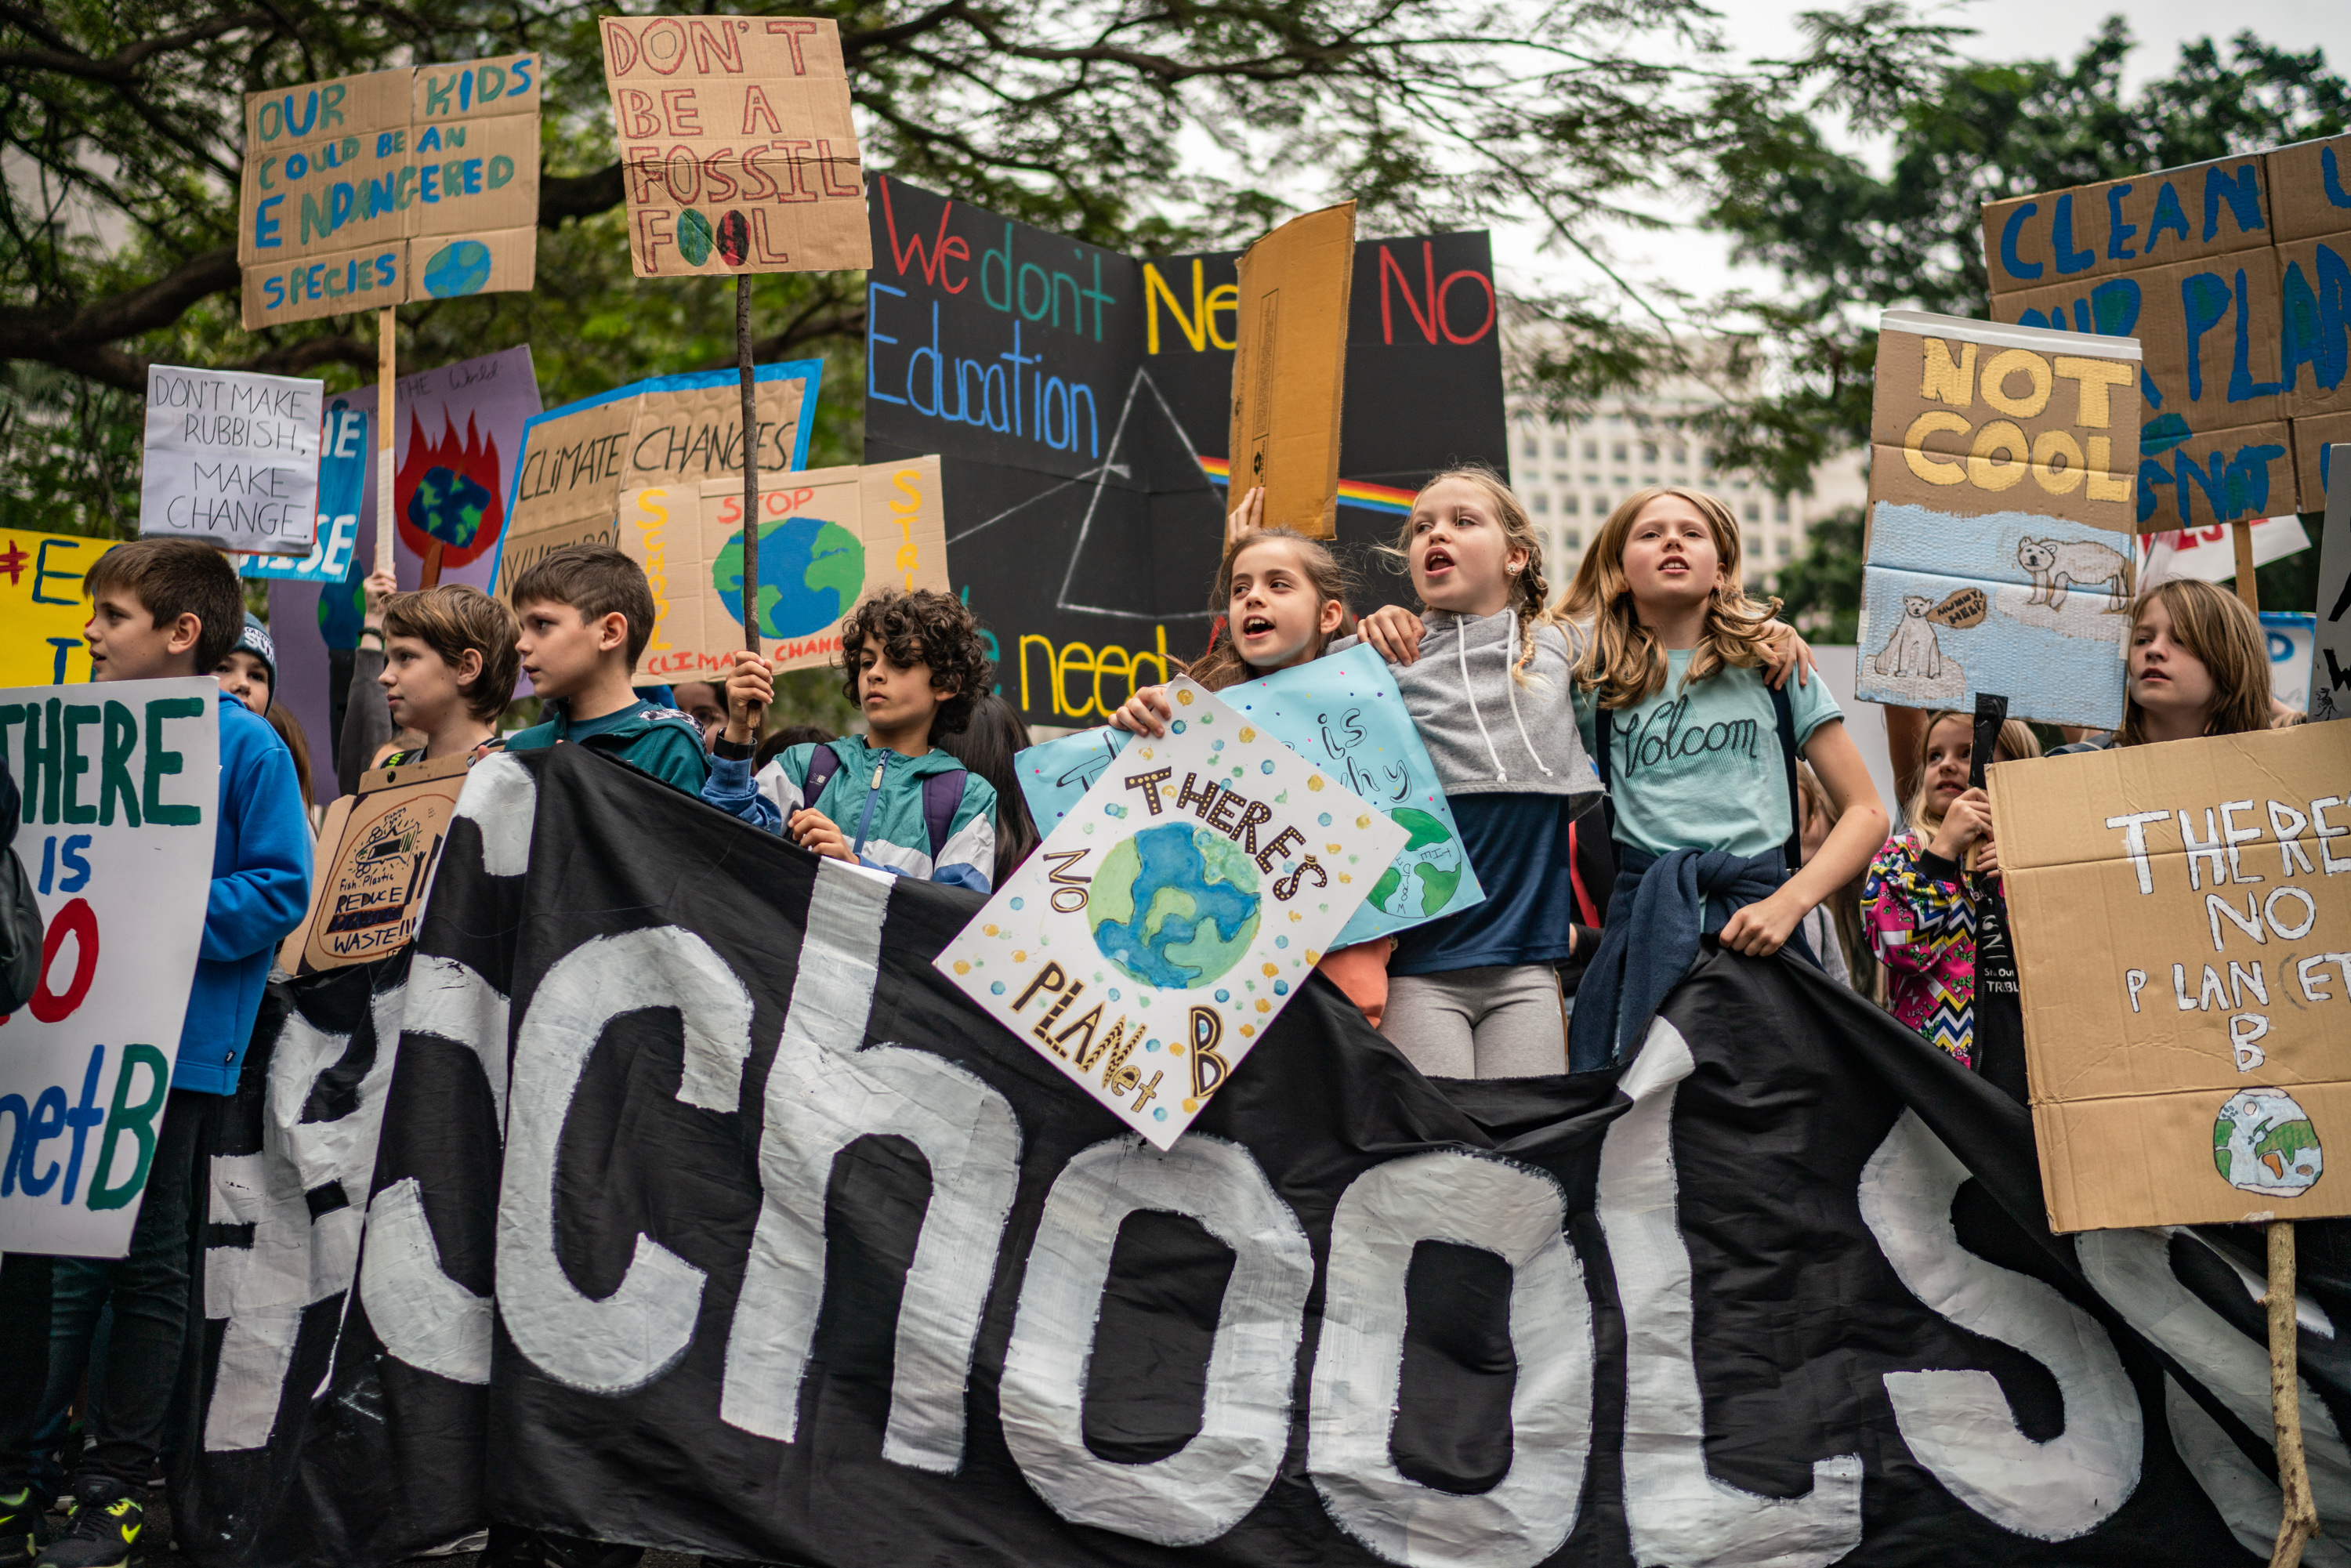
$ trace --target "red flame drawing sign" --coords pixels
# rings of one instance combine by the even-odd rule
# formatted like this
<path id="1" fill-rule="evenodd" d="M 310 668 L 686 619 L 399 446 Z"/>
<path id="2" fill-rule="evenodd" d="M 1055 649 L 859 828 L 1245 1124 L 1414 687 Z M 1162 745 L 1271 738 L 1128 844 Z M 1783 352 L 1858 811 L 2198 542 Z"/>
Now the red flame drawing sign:
<path id="1" fill-rule="evenodd" d="M 437 551 L 442 570 L 463 567 L 496 546 L 502 530 L 505 475 L 495 436 L 482 439 L 469 413 L 462 438 L 452 422 L 439 440 L 427 442 L 418 419 L 412 413 L 407 452 L 395 478 L 397 524 L 401 544 L 420 559 L 429 559 Z"/>

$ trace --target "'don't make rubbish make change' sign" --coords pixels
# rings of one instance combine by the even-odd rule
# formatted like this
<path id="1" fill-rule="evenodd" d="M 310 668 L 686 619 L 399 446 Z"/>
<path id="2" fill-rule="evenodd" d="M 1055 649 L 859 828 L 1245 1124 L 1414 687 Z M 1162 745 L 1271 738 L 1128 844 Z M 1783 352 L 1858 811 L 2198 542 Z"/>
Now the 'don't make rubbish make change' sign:
<path id="1" fill-rule="evenodd" d="M 542 61 L 528 53 L 350 76 L 246 95 L 238 246 L 243 278 L 243 323 L 246 329 L 423 299 L 531 288 L 535 273 Z"/>
<path id="2" fill-rule="evenodd" d="M 42 983 L 28 1005 L 0 1018 L 0 1251 L 111 1258 L 126 1253 L 166 1103 L 210 895 L 218 794 L 218 685 L 207 676 L 169 680 L 0 690 L 0 744 L 25 801 L 14 848 L 31 883 L 45 932 Z"/>
<path id="3" fill-rule="evenodd" d="M 1169 1148 L 1245 1058 L 1406 842 L 1406 830 L 1186 676 L 1167 685 L 1175 714 L 1169 737 L 1134 741 L 937 957 L 935 966 L 987 1011 L 1154 1146 Z"/>
<path id="4" fill-rule="evenodd" d="M 2020 967 L 2033 1117 L 2053 1230 L 2351 1215 L 2351 1177 L 2326 1178 L 2326 1141 L 2351 1158 L 2351 725 L 2318 724 L 1995 766 L 1991 789 Z"/>
<path id="5" fill-rule="evenodd" d="M 231 550 L 266 555 L 307 556 L 314 541 L 318 507 L 324 383 L 320 381 L 152 364 L 146 405 L 140 532 L 144 536 L 198 539 Z"/>

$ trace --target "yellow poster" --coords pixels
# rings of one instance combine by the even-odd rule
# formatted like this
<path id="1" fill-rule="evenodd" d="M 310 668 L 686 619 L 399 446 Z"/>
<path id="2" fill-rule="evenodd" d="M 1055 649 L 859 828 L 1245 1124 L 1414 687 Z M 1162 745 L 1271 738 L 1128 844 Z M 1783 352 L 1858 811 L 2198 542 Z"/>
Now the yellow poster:
<path id="1" fill-rule="evenodd" d="M 89 615 L 83 590 L 83 577 L 99 558 L 120 541 L 0 529 L 0 687 L 89 681 L 92 667 L 81 633 Z"/>

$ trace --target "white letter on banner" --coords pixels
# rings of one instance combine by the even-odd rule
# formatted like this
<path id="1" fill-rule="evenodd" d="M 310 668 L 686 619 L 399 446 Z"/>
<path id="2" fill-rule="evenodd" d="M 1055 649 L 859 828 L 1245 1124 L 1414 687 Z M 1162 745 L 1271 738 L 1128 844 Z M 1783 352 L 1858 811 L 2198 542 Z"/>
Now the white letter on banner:
<path id="1" fill-rule="evenodd" d="M 1529 1568 L 1557 1552 L 1573 1528 L 1591 1443 L 1594 1339 L 1582 1266 L 1563 1233 L 1564 1197 L 1550 1176 L 1514 1163 L 1455 1151 L 1398 1158 L 1365 1171 L 1345 1188 L 1332 1218 L 1323 1315 L 1311 1380 L 1310 1471 L 1332 1519 L 1379 1557 L 1414 1568 Z M 1511 1401 L 1512 1464 L 1506 1477 L 1483 1494 L 1459 1497 L 1415 1481 L 1400 1472 L 1392 1457 L 1407 1316 L 1405 1284 L 1415 1248 L 1424 1239 L 1479 1248 L 1498 1255 L 1513 1269 L 1509 1328 L 1518 1371 Z"/>
<path id="2" fill-rule="evenodd" d="M 520 762 L 502 751 L 481 758 L 469 771 L 452 816 L 473 821 L 481 835 L 484 871 L 489 875 L 503 877 L 522 875 L 528 871 L 530 844 L 535 823 L 536 787 L 534 777 Z"/>
<path id="3" fill-rule="evenodd" d="M 459 1383 L 479 1385 L 488 1382 L 492 1336 L 492 1303 L 446 1276 L 432 1233 L 421 1183 L 413 1176 L 392 1184 L 371 1199 L 358 1286 L 372 1328 L 392 1357 Z M 507 1087 L 509 1000 L 470 967 L 447 957 L 420 955 L 412 961 L 402 1032 L 433 1036 L 466 1048 L 477 1057 L 494 1105 L 496 1124 L 504 1127 Z"/>
<path id="4" fill-rule="evenodd" d="M 1056 1179 L 1040 1216 L 998 1389 L 1005 1440 L 1029 1482 L 1063 1519 L 1169 1546 L 1200 1545 L 1227 1532 L 1254 1508 L 1272 1483 L 1286 1447 L 1303 1311 L 1314 1271 L 1311 1246 L 1297 1219 L 1245 1147 L 1193 1132 L 1164 1155 L 1133 1135 L 1099 1143 L 1073 1157 Z M 1083 1397 L 1115 1241 L 1125 1217 L 1141 1209 L 1192 1218 L 1237 1257 L 1222 1301 L 1209 1359 L 1200 1430 L 1182 1449 L 1156 1461 L 1134 1465 L 1099 1459 L 1086 1448 L 1082 1427 Z"/>
<path id="5" fill-rule="evenodd" d="M 1844 1556 L 1861 1542 L 1862 1461 L 1856 1454 L 1815 1460 L 1811 1495 L 1785 1500 L 1752 1493 L 1715 1478 L 1706 1469 L 1702 1405 L 1695 1369 L 1692 1268 L 1677 1218 L 1677 1183 L 1672 1149 L 1672 1111 L 1678 1083 L 1695 1069 L 1687 1043 L 1668 1021 L 1654 1020 L 1640 1054 L 1617 1087 L 1635 1103 L 1604 1135 L 1596 1208 L 1609 1248 L 1625 1322 L 1627 1381 L 1625 1456 L 1625 1503 L 1632 1549 L 1640 1564 L 1704 1563 L 1719 1568 L 1820 1568 Z"/>
<path id="6" fill-rule="evenodd" d="M 282 1399 L 306 1307 L 347 1291 L 353 1278 L 385 1092 L 395 1059 L 404 987 L 394 987 L 371 1001 L 374 1052 L 350 1113 L 334 1121 L 303 1123 L 301 1114 L 319 1077 L 345 1059 L 352 1037 L 322 1032 L 297 1012 L 288 1012 L 272 1052 L 264 1111 L 263 1149 L 255 1155 L 214 1156 L 210 1211 L 215 1222 L 254 1226 L 250 1246 L 206 1249 L 204 1315 L 226 1321 L 204 1434 L 206 1451 L 247 1450 L 267 1446 Z M 346 1203 L 312 1219 L 305 1195 L 331 1185 L 340 1187 Z"/>
<path id="7" fill-rule="evenodd" d="M 2109 1337 L 2096 1321 L 2043 1281 L 1998 1267 L 1964 1249 L 1950 1220 L 1951 1201 L 1970 1173 L 1913 1113 L 1906 1109 L 1865 1167 L 1858 1189 L 1860 1211 L 1899 1279 L 1928 1308 L 1966 1331 L 2010 1345 L 2045 1366 L 2059 1385 L 2065 1417 L 2063 1435 L 2039 1443 L 2021 1432 L 1995 1375 L 1980 1368 L 1887 1372 L 1883 1377 L 1899 1429 L 1911 1452 L 1960 1502 L 2010 1531 L 2048 1542 L 2074 1539 L 2099 1526 L 2134 1493 L 2140 1479 L 2144 1423 L 2137 1398 Z"/>
<path id="8" fill-rule="evenodd" d="M 2170 1263 L 2171 1237 L 2184 1233 L 2191 1245 L 2210 1248 L 2200 1238 L 2168 1228 L 2089 1231 L 2074 1238 L 2077 1254 L 2090 1283 L 2134 1328 L 2172 1356 L 2255 1436 L 2265 1438 L 2273 1432 L 2266 1345 L 2241 1333 L 2179 1281 Z M 2325 1535 L 2338 1539 L 2351 1532 L 2351 1455 L 2328 1409 L 2304 1379 L 2300 1402 L 2311 1488 Z M 2198 1460 L 2193 1433 L 2186 1443 L 2174 1442 L 2226 1518 L 2234 1480 L 2224 1467 L 2217 1471 Z M 2320 1320 L 2310 1308 L 2298 1306 L 2297 1317 L 2306 1333 Z M 2268 1530 L 2276 1529 L 2273 1507 Z"/>
<path id="9" fill-rule="evenodd" d="M 564 956 L 546 972 L 530 1001 L 517 1038 L 495 1254 L 497 1307 L 517 1346 L 550 1378 L 589 1392 L 620 1394 L 644 1385 L 675 1364 L 691 1343 L 705 1281 L 703 1272 L 641 1233 L 622 1284 L 610 1297 L 591 1301 L 570 1281 L 558 1255 L 557 1161 L 561 1134 L 586 1061 L 612 1020 L 632 1011 L 674 1008 L 681 1014 L 684 1047 L 679 1101 L 715 1113 L 737 1109 L 741 1071 L 750 1048 L 751 998 L 741 982 L 703 939 L 676 926 L 662 926 L 590 940 Z"/>
<path id="10" fill-rule="evenodd" d="M 933 1189 L 902 1292 L 893 1351 L 891 1410 L 882 1453 L 890 1462 L 951 1474 L 962 1461 L 967 1373 L 1018 1178 L 1020 1132 L 1008 1102 L 974 1075 L 930 1052 L 893 1045 L 861 1049 L 872 1009 L 888 881 L 828 858 L 820 862 L 783 1035 L 767 1081 L 759 1165 L 764 1197 L 727 1344 L 719 1414 L 728 1424 L 778 1441 L 794 1441 L 800 1389 L 825 1289 L 825 1203 L 836 1155 L 860 1137 L 891 1134 L 915 1144 L 930 1169 Z"/>

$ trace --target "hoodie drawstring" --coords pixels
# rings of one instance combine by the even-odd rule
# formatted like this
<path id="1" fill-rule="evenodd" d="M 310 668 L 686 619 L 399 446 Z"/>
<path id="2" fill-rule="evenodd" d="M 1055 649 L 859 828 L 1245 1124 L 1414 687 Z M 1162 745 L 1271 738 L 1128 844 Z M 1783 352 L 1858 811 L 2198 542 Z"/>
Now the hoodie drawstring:
<path id="1" fill-rule="evenodd" d="M 1510 635 L 1505 669 L 1505 684 L 1513 719 L 1525 747 L 1545 777 L 1556 777 L 1554 771 L 1541 762 L 1540 754 L 1525 729 L 1516 697 L 1517 681 L 1511 673 L 1515 668 L 1519 655 L 1518 642 L 1519 636 L 1517 617 L 1514 612 L 1511 616 Z"/>
<path id="2" fill-rule="evenodd" d="M 1496 781 L 1506 782 L 1508 776 L 1498 752 L 1494 747 L 1476 700 L 1467 662 L 1466 643 L 1466 622 L 1456 627 L 1457 654 L 1464 693 L 1470 705 L 1482 739 L 1496 768 Z"/>

